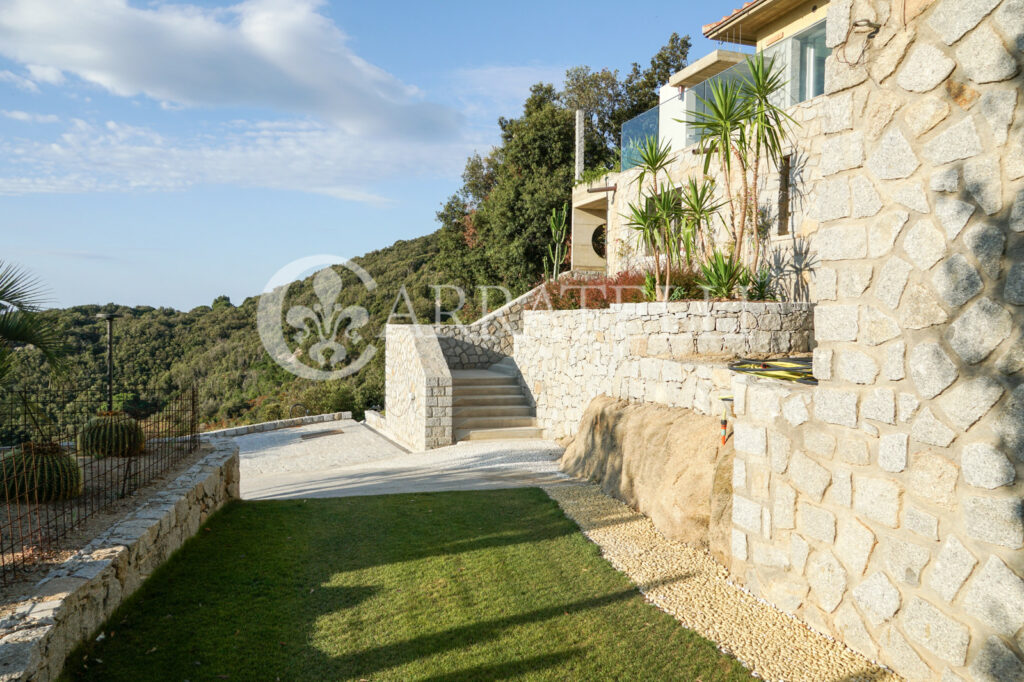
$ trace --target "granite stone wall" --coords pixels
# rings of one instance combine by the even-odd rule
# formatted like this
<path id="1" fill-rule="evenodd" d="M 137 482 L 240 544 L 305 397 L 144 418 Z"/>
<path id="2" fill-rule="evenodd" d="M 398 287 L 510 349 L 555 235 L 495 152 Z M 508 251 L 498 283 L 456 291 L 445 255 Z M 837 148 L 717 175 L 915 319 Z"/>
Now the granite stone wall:
<path id="1" fill-rule="evenodd" d="M 0 680 L 45 682 L 59 678 L 66 658 L 80 643 L 93 636 L 102 625 L 154 570 L 198 530 L 207 517 L 230 500 L 239 498 L 239 470 L 238 449 L 230 438 L 211 439 L 213 450 L 165 488 L 50 572 L 35 588 L 35 598 L 20 605 L 0 622 Z"/>
<path id="2" fill-rule="evenodd" d="M 650 402 L 693 409 L 703 414 L 721 414 L 720 396 L 729 392 L 728 360 L 740 356 L 762 356 L 809 352 L 813 305 L 801 303 L 727 302 L 675 302 L 613 305 L 609 310 L 525 311 L 522 332 L 515 336 L 514 359 L 521 373 L 523 384 L 536 408 L 537 423 L 551 439 L 575 434 L 589 401 L 599 395 L 640 402 Z"/>
<path id="3" fill-rule="evenodd" d="M 434 329 L 425 325 L 387 325 L 385 335 L 386 346 L 385 369 L 385 423 L 388 434 L 403 445 L 415 451 L 419 451 L 449 445 L 453 442 L 452 417 L 452 377 Z"/>
<path id="4" fill-rule="evenodd" d="M 433 325 L 432 329 L 436 334 L 446 361 L 450 369 L 484 369 L 510 356 L 513 349 L 512 337 L 522 329 L 522 314 L 538 291 L 535 288 L 489 314 L 470 324 L 460 325 L 453 324 Z"/>
<path id="5" fill-rule="evenodd" d="M 825 69 L 830 126 L 824 132 L 816 211 L 821 224 L 812 241 L 817 254 L 814 370 L 821 383 L 813 389 L 739 377 L 732 381 L 736 402 L 732 568 L 752 590 L 868 656 L 877 657 L 911 680 L 1024 680 L 1024 382 L 1024 308 L 1024 125 L 1021 98 L 1021 49 L 1024 45 L 1024 3 L 1019 0 L 921 0 L 903 3 L 834 0 L 829 7 L 828 38 L 834 52 Z M 882 24 L 874 39 L 853 25 L 861 18 Z"/>

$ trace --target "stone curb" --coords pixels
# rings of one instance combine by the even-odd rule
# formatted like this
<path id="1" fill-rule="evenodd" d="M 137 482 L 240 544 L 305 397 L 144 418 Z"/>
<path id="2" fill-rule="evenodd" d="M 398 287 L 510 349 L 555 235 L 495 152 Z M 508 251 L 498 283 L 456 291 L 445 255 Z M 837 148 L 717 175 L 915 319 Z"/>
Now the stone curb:
<path id="1" fill-rule="evenodd" d="M 352 418 L 352 412 L 337 412 L 259 423 L 205 432 L 200 434 L 201 439 L 206 440 L 219 437 L 232 437 L 246 435 L 258 432 L 272 431 L 278 429 L 337 420 L 347 420 Z"/>
<path id="2" fill-rule="evenodd" d="M 52 571 L 36 585 L 34 599 L 24 603 L 0 622 L 0 682 L 27 680 L 46 682 L 59 676 L 71 651 L 94 634 L 126 598 L 130 596 L 154 570 L 198 530 L 207 517 L 230 500 L 239 498 L 239 464 L 238 447 L 226 437 L 209 440 L 215 449 L 135 510 L 129 513 Z"/>

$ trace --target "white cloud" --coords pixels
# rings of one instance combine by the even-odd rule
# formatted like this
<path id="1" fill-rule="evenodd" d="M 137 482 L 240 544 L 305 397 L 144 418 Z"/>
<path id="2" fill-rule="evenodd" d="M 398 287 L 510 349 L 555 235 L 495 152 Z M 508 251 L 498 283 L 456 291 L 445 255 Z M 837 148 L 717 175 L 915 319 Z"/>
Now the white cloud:
<path id="1" fill-rule="evenodd" d="M 493 122 L 499 116 L 513 117 L 521 115 L 523 105 L 532 85 L 542 82 L 562 87 L 566 68 L 558 66 L 492 66 L 458 69 L 451 75 L 451 91 L 468 116 Z"/>
<path id="2" fill-rule="evenodd" d="M 16 74 L 8 70 L 2 70 L 0 73 L 0 82 L 4 82 L 12 84 L 19 89 L 30 92 L 39 93 L 39 88 L 32 80 Z"/>
<path id="3" fill-rule="evenodd" d="M 362 202 L 386 202 L 392 199 L 379 189 L 395 177 L 436 176 L 457 177 L 467 155 L 482 142 L 478 140 L 422 142 L 411 146 L 399 140 L 388 142 L 350 134 L 334 126 L 310 120 L 253 122 L 235 121 L 201 135 L 184 139 L 170 138 L 152 130 L 109 121 L 99 125 L 75 118 L 61 135 L 49 140 L 0 140 L 0 195 L 126 191 L 175 191 L 201 184 L 302 191 Z"/>
<path id="4" fill-rule="evenodd" d="M 459 128 L 462 117 L 449 108 L 424 101 L 418 90 L 357 56 L 347 45 L 346 34 L 319 12 L 320 0 L 247 0 L 226 8 L 208 9 L 190 5 L 159 4 L 149 9 L 132 7 L 124 0 L 96 0 L 70 3 L 53 0 L 9 0 L 0 9 L 0 54 L 26 65 L 34 79 L 52 84 L 69 73 L 120 96 L 146 95 L 158 101 L 178 105 L 260 107 L 322 117 L 352 134 L 386 133 L 417 138 L 453 136 Z M 5 70 L 0 78 L 27 89 L 39 89 L 32 81 Z"/>
<path id="5" fill-rule="evenodd" d="M 13 120 L 30 123 L 55 123 L 60 120 L 57 115 L 49 114 L 39 114 L 17 110 L 0 110 L 0 114 Z"/>

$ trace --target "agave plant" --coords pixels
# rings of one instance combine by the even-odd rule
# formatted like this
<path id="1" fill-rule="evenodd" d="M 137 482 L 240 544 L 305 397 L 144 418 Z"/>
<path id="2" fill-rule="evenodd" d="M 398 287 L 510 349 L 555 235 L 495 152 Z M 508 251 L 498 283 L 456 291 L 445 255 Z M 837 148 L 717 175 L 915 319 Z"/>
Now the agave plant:
<path id="1" fill-rule="evenodd" d="M 700 274 L 697 281 L 699 287 L 713 298 L 732 298 L 737 288 L 742 282 L 746 271 L 745 267 L 731 256 L 716 249 L 710 257 L 700 265 Z"/>
<path id="2" fill-rule="evenodd" d="M 744 275 L 740 284 L 745 290 L 745 299 L 755 301 L 774 301 L 778 299 L 778 295 L 775 281 L 769 268 L 765 266 L 755 271 L 745 270 Z"/>

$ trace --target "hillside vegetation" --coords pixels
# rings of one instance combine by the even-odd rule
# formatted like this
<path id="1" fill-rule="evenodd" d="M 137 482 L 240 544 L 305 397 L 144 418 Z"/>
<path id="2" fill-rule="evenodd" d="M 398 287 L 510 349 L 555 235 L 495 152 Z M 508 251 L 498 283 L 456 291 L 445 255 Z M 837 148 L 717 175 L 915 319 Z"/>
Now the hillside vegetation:
<path id="1" fill-rule="evenodd" d="M 286 418 L 292 405 L 299 402 L 312 413 L 351 410 L 359 417 L 365 408 L 383 404 L 383 327 L 393 310 L 392 322 L 410 322 L 410 303 L 419 322 L 434 321 L 434 292 L 430 285 L 456 284 L 473 293 L 478 285 L 501 285 L 517 296 L 543 279 L 543 258 L 549 241 L 548 216 L 569 201 L 572 187 L 574 108 L 586 108 L 590 118 L 586 140 L 587 169 L 612 168 L 618 163 L 617 134 L 621 122 L 657 104 L 657 86 L 686 64 L 690 39 L 673 34 L 645 68 L 637 64 L 622 78 L 614 71 L 577 67 L 568 71 L 563 91 L 549 84 L 534 85 L 519 118 L 500 118 L 501 142 L 486 155 L 468 158 L 461 188 L 443 204 L 437 215 L 440 229 L 432 234 L 395 244 L 355 259 L 378 283 L 375 292 L 367 292 L 353 275 L 336 268 L 345 283 L 337 300 L 343 307 L 357 304 L 369 311 L 369 323 L 359 330 L 363 340 L 345 345 L 352 358 L 371 342 L 379 350 L 364 370 L 344 379 L 320 382 L 295 377 L 278 366 L 262 347 L 256 326 L 258 297 L 254 295 L 236 306 L 224 296 L 187 312 L 166 308 L 86 305 L 47 311 L 43 314 L 64 329 L 70 351 L 70 373 L 59 381 L 98 393 L 105 382 L 105 324 L 94 316 L 101 311 L 121 314 L 115 325 L 116 381 L 121 392 L 137 385 L 170 389 L 193 382 L 198 386 L 200 418 L 206 427 Z M 32 348 L 19 348 L 8 383 L 13 388 L 36 388 L 52 381 L 40 354 Z M 312 277 L 291 285 L 284 309 L 296 304 L 312 306 L 317 300 Z M 459 316 L 463 322 L 478 318 L 483 303 L 478 299 L 469 300 Z M 307 351 L 314 338 L 291 346 L 292 350 Z M 453 294 L 446 291 L 444 308 L 452 306 Z M 488 302 L 491 309 L 503 302 L 499 299 Z"/>

